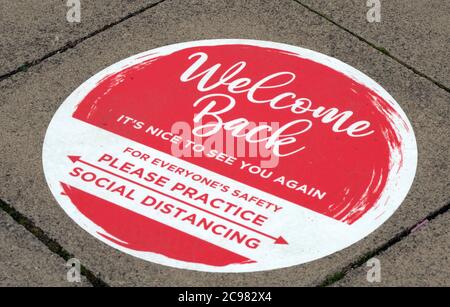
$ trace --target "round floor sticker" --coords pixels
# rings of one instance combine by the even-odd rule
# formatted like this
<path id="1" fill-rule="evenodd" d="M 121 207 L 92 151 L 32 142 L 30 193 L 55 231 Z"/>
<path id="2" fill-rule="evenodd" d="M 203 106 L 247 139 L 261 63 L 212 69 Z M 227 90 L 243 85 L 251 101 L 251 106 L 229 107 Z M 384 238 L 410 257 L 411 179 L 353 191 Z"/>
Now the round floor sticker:
<path id="1" fill-rule="evenodd" d="M 68 97 L 55 114 L 48 128 L 43 147 L 43 162 L 46 179 L 57 202 L 76 223 L 96 238 L 117 249 L 145 260 L 172 267 L 213 272 L 249 272 L 281 268 L 305 263 L 340 251 L 368 235 L 390 217 L 403 201 L 413 181 L 417 160 L 417 148 L 412 127 L 399 105 L 381 86 L 359 71 L 333 58 L 310 50 L 278 43 L 249 40 L 206 40 L 169 45 L 130 57 L 103 70 L 84 83 Z"/>

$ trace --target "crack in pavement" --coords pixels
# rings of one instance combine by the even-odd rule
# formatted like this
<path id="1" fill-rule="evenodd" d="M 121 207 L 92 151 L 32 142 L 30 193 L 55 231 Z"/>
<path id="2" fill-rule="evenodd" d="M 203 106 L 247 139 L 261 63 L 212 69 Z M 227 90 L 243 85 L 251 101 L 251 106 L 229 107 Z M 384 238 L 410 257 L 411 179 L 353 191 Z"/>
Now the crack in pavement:
<path id="1" fill-rule="evenodd" d="M 352 35 L 358 39 L 363 42 L 382 53 L 400 64 L 410 70 L 417 75 L 426 79 L 434 84 L 440 88 L 450 93 L 450 88 L 444 85 L 422 72 L 410 65 L 405 62 L 399 58 L 393 55 L 384 48 L 380 47 L 352 31 L 341 25 L 326 15 L 320 12 L 305 4 L 298 0 L 293 0 L 293 1 L 315 14 L 325 19 L 342 30 Z"/>
<path id="2" fill-rule="evenodd" d="M 64 46 L 58 49 L 52 51 L 39 58 L 29 62 L 26 62 L 17 68 L 11 71 L 0 76 L 0 82 L 17 74 L 18 73 L 23 72 L 30 68 L 39 64 L 49 58 L 57 54 L 62 53 L 77 46 L 79 44 L 90 38 L 107 30 L 125 21 L 146 11 L 166 1 L 167 0 L 162 0 L 148 5 L 142 8 L 123 17 L 118 20 L 108 24 L 92 32 L 87 35 L 72 41 L 67 42 Z"/>
<path id="3" fill-rule="evenodd" d="M 370 259 L 381 254 L 389 249 L 406 238 L 411 234 L 415 232 L 422 226 L 426 223 L 428 223 L 440 216 L 446 213 L 450 208 L 450 202 L 439 209 L 431 213 L 423 219 L 401 232 L 385 243 L 376 249 L 364 255 L 354 262 L 346 266 L 341 270 L 326 277 L 324 281 L 317 285 L 317 287 L 325 287 L 330 286 L 335 283 L 341 280 L 352 270 L 360 267 L 366 263 Z"/>
<path id="4" fill-rule="evenodd" d="M 40 227 L 36 226 L 34 222 L 24 215 L 18 211 L 13 207 L 1 199 L 0 200 L 0 209 L 13 218 L 18 224 L 22 226 L 41 242 L 47 247 L 50 251 L 59 256 L 67 262 L 70 259 L 75 257 L 66 250 L 55 240 L 49 237 Z M 109 285 L 99 277 L 95 275 L 92 271 L 81 265 L 81 274 L 95 287 L 109 287 Z"/>

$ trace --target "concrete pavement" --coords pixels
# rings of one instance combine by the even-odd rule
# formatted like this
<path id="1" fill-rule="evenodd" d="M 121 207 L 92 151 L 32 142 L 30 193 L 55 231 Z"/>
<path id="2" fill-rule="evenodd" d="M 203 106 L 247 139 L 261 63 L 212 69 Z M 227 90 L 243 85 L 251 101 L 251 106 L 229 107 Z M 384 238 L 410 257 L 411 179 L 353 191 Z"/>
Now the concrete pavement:
<path id="1" fill-rule="evenodd" d="M 443 76 L 434 64 L 416 67 L 431 77 L 427 78 L 410 69 L 417 63 L 413 61 L 406 66 L 323 17 L 295 1 L 164 1 L 96 33 L 97 30 L 140 7 L 120 6 L 92 22 L 90 18 L 97 15 L 89 6 L 83 9 L 81 27 L 86 30 L 77 30 L 67 41 L 95 33 L 70 47 L 55 53 L 48 46 L 40 47 L 33 42 L 42 34 L 48 37 L 69 31 L 64 21 L 55 24 L 55 29 L 40 31 L 38 24 L 18 21 L 18 26 L 30 35 L 16 43 L 14 38 L 7 39 L 8 44 L 0 49 L 10 55 L 19 54 L 25 49 L 29 50 L 15 60 L 11 55 L 1 66 L 4 72 L 12 71 L 23 63 L 39 60 L 22 71 L 16 71 L 0 82 L 1 164 L 0 198 L 32 221 L 49 236 L 77 258 L 100 279 L 109 285 L 190 286 L 297 286 L 331 284 L 341 278 L 348 268 L 386 244 L 405 230 L 419 223 L 431 213 L 445 207 L 450 201 L 449 158 L 450 136 L 448 119 L 450 114 L 450 93 L 430 80 L 434 77 L 445 84 L 448 70 L 445 65 L 437 65 L 446 72 Z M 247 38 L 288 43 L 317 51 L 335 57 L 364 72 L 383 86 L 397 101 L 408 116 L 415 130 L 419 152 L 419 162 L 415 181 L 408 196 L 398 210 L 382 227 L 360 242 L 340 252 L 310 263 L 285 269 L 249 274 L 213 274 L 174 269 L 143 261 L 117 251 L 96 240 L 79 228 L 59 207 L 48 190 L 42 171 L 41 160 L 42 143 L 47 126 L 57 108 L 78 85 L 100 70 L 122 59 L 146 50 L 174 43 L 209 38 Z M 448 243 L 448 237 L 444 236 L 424 250 L 436 249 L 436 253 L 442 252 L 442 244 Z M 61 9 L 41 11 L 49 21 L 61 18 Z M 449 279 L 444 270 L 430 279 L 437 278 L 434 283 L 450 285 Z M 337 285 L 362 285 L 359 279 L 351 275 Z M 367 22 L 359 18 L 346 26 L 371 27 Z M 448 258 L 433 258 L 432 262 L 441 261 L 441 267 L 449 266 Z M 443 212 L 438 219 L 449 220 L 448 212 Z M 400 276 L 395 266 L 391 266 L 393 276 Z M 431 264 L 424 259 L 419 265 L 425 268 Z M 387 279 L 386 285 L 398 284 L 394 279 Z M 404 248 L 403 252 L 411 254 L 413 249 Z M 443 31 L 445 35 L 449 35 L 447 26 Z M 385 255 L 379 255 L 383 264 Z M 409 240 L 402 240 L 402 244 L 408 244 Z M 75 24 L 69 29 L 78 29 Z M 397 46 L 393 39 L 390 44 Z"/>
<path id="2" fill-rule="evenodd" d="M 448 213 L 439 216 L 431 222 L 427 222 L 422 224 L 412 231 L 412 233 L 390 248 L 376 257 L 380 262 L 380 280 L 369 282 L 367 278 L 368 273 L 372 267 L 362 266 L 352 270 L 341 280 L 334 284 L 334 286 L 352 286 L 356 285 L 367 286 L 391 286 L 402 287 L 407 286 L 448 287 L 450 272 L 450 247 L 449 243 L 450 239 L 450 221 Z"/>
<path id="3" fill-rule="evenodd" d="M 155 4 L 157 0 L 133 1 L 118 0 L 108 1 L 99 1 L 87 0 L 81 2 L 81 6 L 83 22 L 78 22 L 71 23 L 67 21 L 66 16 L 69 9 L 74 6 L 67 1 L 57 1 L 53 0 L 35 1 L 18 0 L 16 1 L 2 1 L 0 13 L 0 28 L 3 34 L 0 43 L 0 77 L 26 68 L 29 64 L 40 60 L 69 47 L 73 44 L 126 19 Z"/>
<path id="4" fill-rule="evenodd" d="M 413 69 L 418 73 L 423 74 L 442 86 L 450 89 L 450 78 L 448 72 L 450 68 L 450 39 L 448 31 L 448 21 L 450 17 L 450 3 L 446 1 L 436 0 L 425 1 L 411 0 L 381 1 L 381 22 L 367 23 L 366 16 L 369 9 L 373 4 L 368 6 L 366 1 L 354 0 L 303 0 L 298 2 L 335 22 L 342 28 L 365 40 L 389 55 Z"/>
<path id="5" fill-rule="evenodd" d="M 79 286 L 90 286 L 89 282 L 82 275 L 81 282 L 77 283 L 68 283 L 67 276 L 66 262 L 57 255 L 53 253 L 41 242 L 23 227 L 17 223 L 7 214 L 3 211 L 0 211 L 0 285 L 9 287 L 20 286 L 41 286 L 56 287 Z"/>

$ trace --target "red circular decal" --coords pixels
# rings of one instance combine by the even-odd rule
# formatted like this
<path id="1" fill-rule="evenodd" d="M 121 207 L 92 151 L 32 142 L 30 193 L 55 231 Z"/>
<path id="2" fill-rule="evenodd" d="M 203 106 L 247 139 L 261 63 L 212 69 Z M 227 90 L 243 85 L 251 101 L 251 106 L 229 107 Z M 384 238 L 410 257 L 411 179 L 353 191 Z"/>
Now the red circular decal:
<path id="1" fill-rule="evenodd" d="M 382 224 L 402 202 L 414 178 L 417 156 L 416 144 L 410 123 L 396 101 L 375 82 L 357 70 L 337 60 L 309 50 L 277 43 L 246 40 L 209 40 L 171 45 L 140 54 L 113 65 L 88 80 L 67 99 L 55 115 L 48 129 L 44 145 L 44 169 L 50 188 L 61 206 L 80 226 L 107 244 L 140 258 L 175 267 L 214 272 L 246 272 L 286 267 L 320 258 L 342 249 L 363 238 Z"/>

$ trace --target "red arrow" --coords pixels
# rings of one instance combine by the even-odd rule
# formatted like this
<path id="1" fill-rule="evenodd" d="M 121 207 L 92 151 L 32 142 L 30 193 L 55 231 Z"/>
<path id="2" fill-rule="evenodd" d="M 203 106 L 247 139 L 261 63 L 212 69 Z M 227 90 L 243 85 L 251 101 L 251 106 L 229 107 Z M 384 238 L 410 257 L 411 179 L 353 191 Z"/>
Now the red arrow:
<path id="1" fill-rule="evenodd" d="M 259 234 L 268 238 L 274 241 L 274 244 L 289 244 L 283 237 L 279 236 L 280 237 L 275 237 L 265 233 L 242 224 L 232 220 L 210 211 L 174 197 L 137 182 L 122 176 L 100 167 L 90 163 L 81 159 L 81 156 L 71 156 L 73 155 L 67 157 L 74 163 L 78 162 L 99 170 L 134 184 L 151 191 L 172 199 L 186 205 L 191 207 L 222 219 Z"/>
<path id="2" fill-rule="evenodd" d="M 81 156 L 68 156 L 69 159 L 74 163 L 80 160 L 81 158 Z"/>
<path id="3" fill-rule="evenodd" d="M 277 238 L 274 243 L 277 244 L 288 244 L 288 242 L 281 236 Z"/>

